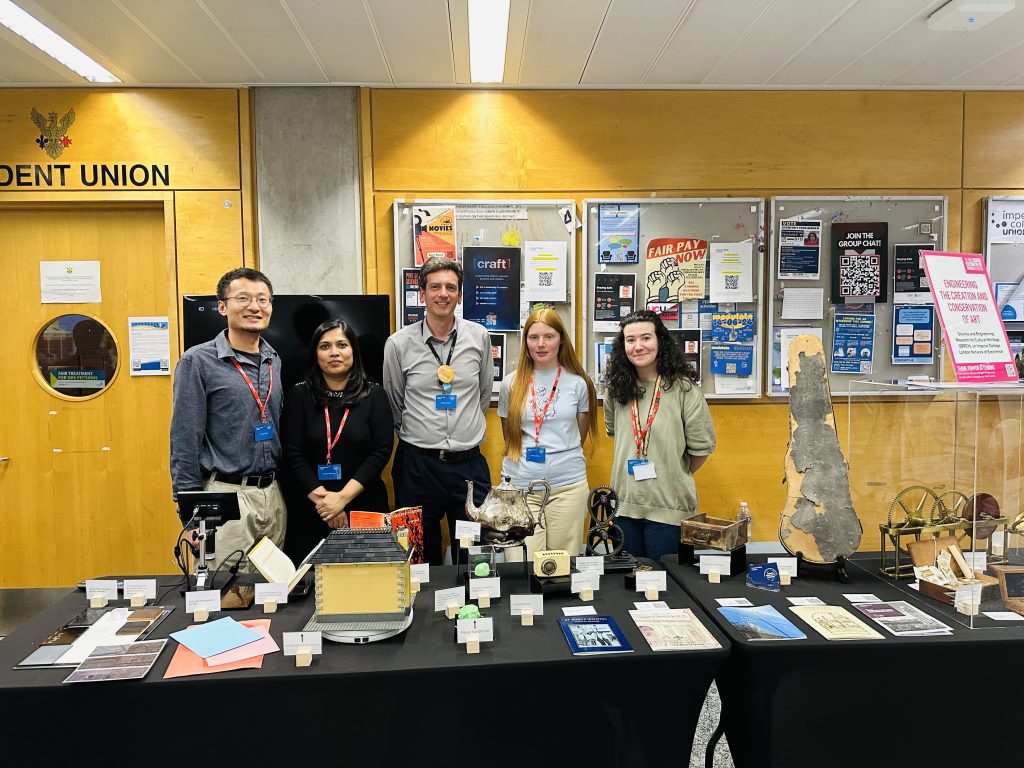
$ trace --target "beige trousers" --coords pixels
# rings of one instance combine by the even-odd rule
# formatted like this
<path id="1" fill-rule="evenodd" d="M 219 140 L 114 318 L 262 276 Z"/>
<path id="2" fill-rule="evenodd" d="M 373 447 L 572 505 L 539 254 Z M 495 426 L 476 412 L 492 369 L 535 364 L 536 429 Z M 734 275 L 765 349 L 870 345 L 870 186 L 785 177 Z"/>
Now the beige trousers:
<path id="1" fill-rule="evenodd" d="M 240 521 L 229 521 L 216 530 L 216 556 L 211 567 L 214 568 L 232 552 L 239 549 L 246 553 L 266 535 L 279 547 L 283 546 L 286 531 L 287 511 L 281 491 L 277 481 L 262 489 L 254 486 L 246 487 L 216 481 L 214 475 L 204 483 L 204 490 L 226 492 L 236 491 L 239 503 Z M 255 572 L 246 560 L 239 572 L 245 573 Z M 236 561 L 233 557 L 224 569 Z"/>
<path id="2" fill-rule="evenodd" d="M 580 554 L 583 548 L 584 530 L 584 521 L 588 519 L 586 507 L 589 490 L 588 481 L 585 479 L 573 484 L 552 489 L 545 511 L 546 528 L 541 528 L 534 534 L 526 539 L 528 561 L 532 561 L 534 552 L 545 549 L 559 549 L 567 551 L 571 555 Z M 543 497 L 543 492 L 528 494 L 528 499 L 532 510 L 538 510 Z"/>

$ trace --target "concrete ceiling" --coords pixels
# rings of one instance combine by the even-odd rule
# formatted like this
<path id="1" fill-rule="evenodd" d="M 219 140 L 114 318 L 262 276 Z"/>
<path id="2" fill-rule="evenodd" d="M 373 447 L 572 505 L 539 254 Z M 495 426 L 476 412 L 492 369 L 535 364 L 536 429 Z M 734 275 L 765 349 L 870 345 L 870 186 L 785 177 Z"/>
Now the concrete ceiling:
<path id="1" fill-rule="evenodd" d="M 968 32 L 931 32 L 925 19 L 947 0 L 512 0 L 504 86 L 526 88 L 932 88 L 955 89 L 1024 88 L 1024 5 L 984 28 Z M 385 87 L 446 87 L 469 86 L 467 0 L 16 0 L 19 4 L 114 72 L 129 86 L 339 84 Z M 11 86 L 82 86 L 82 79 L 3 28 L 0 32 L 0 84 Z"/>

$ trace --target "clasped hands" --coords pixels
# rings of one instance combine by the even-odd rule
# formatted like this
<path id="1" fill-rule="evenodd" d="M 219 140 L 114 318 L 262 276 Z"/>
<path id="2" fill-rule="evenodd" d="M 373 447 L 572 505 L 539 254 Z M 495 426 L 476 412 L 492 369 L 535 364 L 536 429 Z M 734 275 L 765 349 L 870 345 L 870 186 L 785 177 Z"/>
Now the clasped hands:
<path id="1" fill-rule="evenodd" d="M 329 492 L 323 486 L 319 486 L 308 494 L 308 498 L 315 504 L 317 513 L 326 524 L 332 529 L 346 527 L 348 526 L 348 518 L 345 508 L 349 500 L 345 498 L 342 492 Z"/>

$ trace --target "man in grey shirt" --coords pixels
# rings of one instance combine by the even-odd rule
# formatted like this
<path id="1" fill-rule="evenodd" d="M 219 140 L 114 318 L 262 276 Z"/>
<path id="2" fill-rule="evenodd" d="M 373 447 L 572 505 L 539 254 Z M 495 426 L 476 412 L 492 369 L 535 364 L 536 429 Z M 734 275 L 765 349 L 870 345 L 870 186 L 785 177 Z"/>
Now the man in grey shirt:
<path id="1" fill-rule="evenodd" d="M 281 441 L 278 433 L 283 396 L 280 356 L 260 335 L 268 327 L 273 308 L 273 290 L 270 280 L 258 270 L 239 268 L 224 275 L 217 285 L 218 311 L 227 319 L 227 329 L 211 341 L 191 347 L 182 355 L 174 372 L 173 409 L 170 437 L 170 465 L 173 492 L 200 490 L 237 492 L 242 519 L 226 523 L 217 530 L 218 554 L 223 558 L 238 549 L 245 553 L 266 534 L 279 546 L 283 544 L 286 526 L 286 509 L 275 475 L 281 453 Z"/>
<path id="2" fill-rule="evenodd" d="M 420 296 L 425 308 L 424 320 L 400 329 L 387 340 L 384 356 L 383 385 L 390 399 L 399 443 L 393 464 L 392 475 L 397 506 L 420 506 L 423 510 L 425 556 L 431 565 L 443 563 L 441 520 L 447 518 L 450 542 L 455 540 L 454 532 L 456 520 L 465 520 L 466 480 L 474 481 L 474 504 L 480 505 L 490 488 L 490 471 L 479 447 L 484 438 L 493 374 L 489 334 L 482 325 L 455 317 L 455 309 L 462 299 L 463 271 L 461 264 L 444 256 L 432 256 L 421 266 L 419 278 Z"/>

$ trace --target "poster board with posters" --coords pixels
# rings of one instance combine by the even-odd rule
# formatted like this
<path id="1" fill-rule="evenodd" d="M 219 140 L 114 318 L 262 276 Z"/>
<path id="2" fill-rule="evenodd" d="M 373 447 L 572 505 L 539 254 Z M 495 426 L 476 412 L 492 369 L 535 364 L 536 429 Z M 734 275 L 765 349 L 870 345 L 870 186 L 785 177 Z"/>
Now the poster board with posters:
<path id="1" fill-rule="evenodd" d="M 919 254 L 920 250 L 944 250 L 948 218 L 946 197 L 934 196 L 780 196 L 771 198 L 768 322 L 767 389 L 769 397 L 789 397 L 782 356 L 787 329 L 798 327 L 819 330 L 829 360 L 828 377 L 833 396 L 871 388 L 864 381 L 942 380 L 942 337 Z M 899 323 L 896 318 L 905 316 L 915 320 Z M 836 291 L 850 295 L 848 301 Z"/>
<path id="2" fill-rule="evenodd" d="M 1019 360 L 1024 361 L 1024 196 L 989 196 L 983 201 L 983 231 L 984 253 L 989 276 L 994 288 L 996 301 L 1015 356 Z M 1019 370 L 1024 381 L 1024 362 L 1020 362 Z"/>
<path id="3" fill-rule="evenodd" d="M 655 311 L 675 337 L 686 331 L 699 333 L 699 344 L 690 344 L 699 363 L 700 386 L 709 400 L 760 398 L 763 394 L 764 328 L 762 306 L 765 235 L 765 201 L 761 198 L 684 198 L 585 199 L 582 214 L 584 251 L 581 308 L 583 331 L 582 358 L 602 397 L 605 389 L 600 379 L 603 345 L 617 335 L 620 319 L 637 308 Z M 733 344 L 746 360 L 753 360 L 748 376 L 743 368 L 718 368 L 745 373 L 712 373 L 712 344 Z M 628 235 L 629 249 L 608 249 L 610 213 L 629 213 L 629 231 L 623 236 L 621 224 L 613 234 L 620 239 Z"/>
<path id="4" fill-rule="evenodd" d="M 417 268 L 430 255 L 437 254 L 460 261 L 467 276 L 457 317 L 466 317 L 484 325 L 492 334 L 503 338 L 502 365 L 505 374 L 516 370 L 523 323 L 534 307 L 544 304 L 555 308 L 575 342 L 575 249 L 576 213 L 575 201 L 566 199 L 467 200 L 459 199 L 423 199 L 407 200 L 398 198 L 392 204 L 395 266 L 395 329 L 421 320 L 424 312 L 419 300 Z M 467 254 L 474 260 L 468 269 L 465 260 Z"/>

